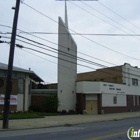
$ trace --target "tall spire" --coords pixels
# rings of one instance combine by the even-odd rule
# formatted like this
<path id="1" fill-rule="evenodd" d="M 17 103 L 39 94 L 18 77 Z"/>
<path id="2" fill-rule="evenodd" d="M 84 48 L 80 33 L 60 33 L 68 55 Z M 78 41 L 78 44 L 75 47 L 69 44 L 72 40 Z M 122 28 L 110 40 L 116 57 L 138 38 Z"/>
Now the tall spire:
<path id="1" fill-rule="evenodd" d="M 68 20 L 67 11 L 67 7 L 66 0 L 65 1 L 65 25 L 68 30 Z"/>

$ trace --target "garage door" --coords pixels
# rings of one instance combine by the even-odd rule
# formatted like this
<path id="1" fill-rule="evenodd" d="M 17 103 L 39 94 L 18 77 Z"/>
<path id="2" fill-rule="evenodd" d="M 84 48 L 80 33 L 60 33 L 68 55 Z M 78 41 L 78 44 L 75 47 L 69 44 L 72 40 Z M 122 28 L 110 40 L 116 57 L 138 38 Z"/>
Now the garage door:
<path id="1" fill-rule="evenodd" d="M 98 110 L 97 101 L 86 101 L 86 106 L 87 114 L 98 114 Z"/>

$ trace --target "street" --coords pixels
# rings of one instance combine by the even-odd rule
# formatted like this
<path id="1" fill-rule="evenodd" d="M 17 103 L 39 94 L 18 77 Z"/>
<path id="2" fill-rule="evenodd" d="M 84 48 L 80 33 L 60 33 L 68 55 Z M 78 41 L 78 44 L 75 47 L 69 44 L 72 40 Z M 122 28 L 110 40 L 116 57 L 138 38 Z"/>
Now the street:
<path id="1" fill-rule="evenodd" d="M 127 131 L 130 127 L 134 127 L 136 129 L 140 129 L 140 119 L 138 118 L 131 118 L 133 119 L 117 120 L 103 122 L 91 123 L 76 125 L 72 125 L 72 126 L 67 124 L 66 126 L 58 127 L 47 128 L 33 129 L 24 130 L 12 131 L 4 131 L 0 132 L 0 140 L 32 140 L 30 139 L 35 140 L 120 140 L 120 139 L 124 140 L 128 140 L 127 135 Z"/>

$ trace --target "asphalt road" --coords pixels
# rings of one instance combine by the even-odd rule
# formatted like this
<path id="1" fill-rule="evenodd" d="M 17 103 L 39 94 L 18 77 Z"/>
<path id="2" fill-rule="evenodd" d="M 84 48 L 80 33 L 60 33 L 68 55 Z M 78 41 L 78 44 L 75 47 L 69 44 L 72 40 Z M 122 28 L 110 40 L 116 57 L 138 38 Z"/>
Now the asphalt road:
<path id="1" fill-rule="evenodd" d="M 126 136 L 127 131 L 130 127 L 134 127 L 136 129 L 140 129 L 140 118 L 135 118 L 131 119 L 127 119 L 123 120 L 116 121 L 118 120 L 110 121 L 84 124 L 69 126 L 48 128 L 34 129 L 25 130 L 11 131 L 6 131 L 0 132 L 0 140 L 128 140 L 127 135 Z M 136 138 L 139 139 L 140 139 L 140 138 Z"/>

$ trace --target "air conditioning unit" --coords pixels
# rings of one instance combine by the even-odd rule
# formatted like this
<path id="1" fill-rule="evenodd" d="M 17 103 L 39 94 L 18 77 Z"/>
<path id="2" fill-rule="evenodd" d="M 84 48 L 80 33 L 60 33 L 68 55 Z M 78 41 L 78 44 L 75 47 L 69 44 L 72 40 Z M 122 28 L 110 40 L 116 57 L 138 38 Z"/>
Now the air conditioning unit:
<path id="1" fill-rule="evenodd" d="M 104 110 L 101 110 L 101 114 L 104 114 Z"/>
<path id="2" fill-rule="evenodd" d="M 83 114 L 87 114 L 87 110 L 83 110 Z"/>

